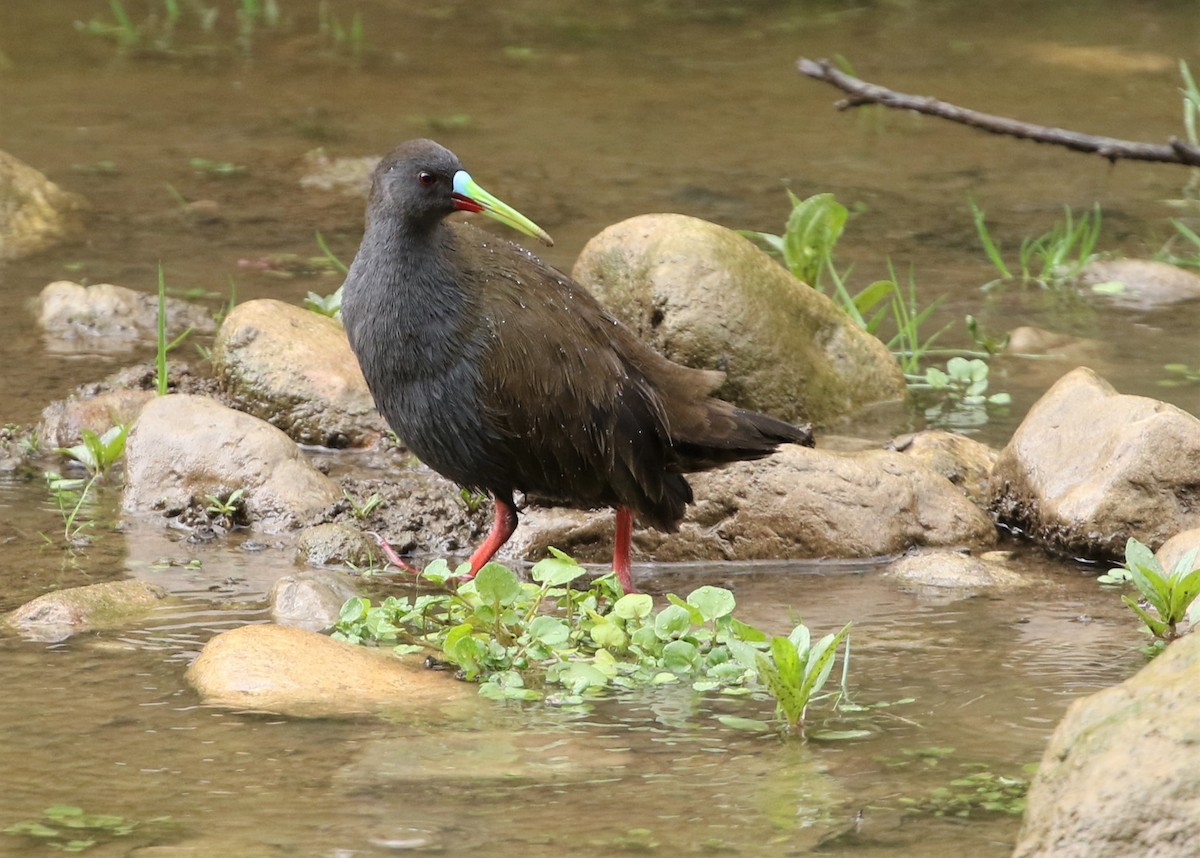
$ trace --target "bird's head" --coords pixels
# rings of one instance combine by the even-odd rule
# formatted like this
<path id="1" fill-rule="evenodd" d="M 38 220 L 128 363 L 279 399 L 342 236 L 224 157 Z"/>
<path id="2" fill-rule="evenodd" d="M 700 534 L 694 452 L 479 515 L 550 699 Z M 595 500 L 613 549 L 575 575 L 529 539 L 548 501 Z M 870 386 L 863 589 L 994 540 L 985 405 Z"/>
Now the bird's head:
<path id="1" fill-rule="evenodd" d="M 369 212 L 397 216 L 413 226 L 431 229 L 444 218 L 456 211 L 481 212 L 521 232 L 539 239 L 548 245 L 554 244 L 552 238 L 531 220 L 481 187 L 463 168 L 456 155 L 432 140 L 418 139 L 401 144 L 378 165 L 374 172 Z"/>

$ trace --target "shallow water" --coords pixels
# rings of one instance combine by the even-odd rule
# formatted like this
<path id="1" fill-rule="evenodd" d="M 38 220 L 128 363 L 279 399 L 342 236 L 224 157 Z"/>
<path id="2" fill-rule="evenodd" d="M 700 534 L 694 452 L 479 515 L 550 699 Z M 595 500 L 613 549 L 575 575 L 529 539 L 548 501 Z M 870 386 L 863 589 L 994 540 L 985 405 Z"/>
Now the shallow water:
<path id="1" fill-rule="evenodd" d="M 47 282 L 64 277 L 151 289 L 159 261 L 173 289 L 205 289 L 219 305 L 235 280 L 238 300 L 333 292 L 335 277 L 282 279 L 238 266 L 272 253 L 317 254 L 317 230 L 343 260 L 352 256 L 361 230 L 361 198 L 300 188 L 304 153 L 321 145 L 332 155 L 377 155 L 407 136 L 432 135 L 458 152 L 478 180 L 550 230 L 558 243 L 543 256 L 566 269 L 590 235 L 640 212 L 678 211 L 736 227 L 778 231 L 786 214 L 785 187 L 803 195 L 827 190 L 858 208 L 839 249 L 856 285 L 910 266 L 923 304 L 943 294 L 944 344 L 965 345 L 962 315 L 974 313 L 992 333 L 1032 323 L 1098 338 L 1101 372 L 1125 392 L 1146 393 L 1200 411 L 1198 387 L 1160 388 L 1165 362 L 1195 363 L 1196 305 L 1141 313 L 1014 290 L 986 295 L 977 288 L 994 276 L 979 249 L 966 200 L 977 200 L 1006 249 L 1048 228 L 1064 207 L 1103 206 L 1105 250 L 1150 254 L 1168 238 L 1189 175 L 1182 168 L 1103 161 L 880 109 L 836 113 L 837 91 L 795 75 L 794 59 L 845 54 L 863 78 L 997 113 L 1113 136 L 1156 141 L 1181 133 L 1176 58 L 1193 60 L 1198 26 L 1190 3 L 894 3 L 470 3 L 330 2 L 343 26 L 361 11 L 367 42 L 362 63 L 320 39 L 317 5 L 283 1 L 284 26 L 256 34 L 248 55 L 236 46 L 228 2 L 212 38 L 181 26 L 170 56 L 122 56 L 111 42 L 77 33 L 72 22 L 113 18 L 106 4 L 84 0 L 8 0 L 0 10 L 0 145 L 92 202 L 85 233 L 56 251 L 0 267 L 0 291 L 15 310 L 0 317 L 0 420 L 29 424 L 48 401 L 146 355 L 50 351 L 23 305 Z M 95 544 L 74 556 L 37 536 L 62 527 L 39 478 L 0 476 L 0 610 L 48 590 L 136 574 L 162 582 L 183 599 L 140 628 L 49 644 L 0 638 L 0 828 L 62 802 L 140 820 L 170 816 L 92 854 L 124 854 L 145 844 L 192 844 L 200 854 L 376 855 L 405 850 L 500 855 L 708 854 L 773 855 L 820 854 L 1008 855 L 1019 823 L 1011 817 L 955 822 L 903 814 L 902 797 L 918 798 L 978 765 L 1011 776 L 1035 760 L 1069 701 L 1123 679 L 1141 663 L 1134 623 L 1076 567 L 1022 550 L 1022 561 L 1047 582 L 1032 591 L 943 602 L 903 593 L 868 566 L 805 564 L 658 567 L 648 577 L 657 592 L 728 581 L 747 620 L 780 631 L 793 610 L 819 631 L 855 621 L 852 689 L 861 703 L 916 699 L 870 719 L 877 733 L 864 741 L 796 745 L 727 730 L 712 716 L 740 708 L 670 690 L 609 704 L 586 716 L 489 704 L 434 719 L 289 720 L 200 709 L 181 674 L 211 634 L 261 619 L 269 582 L 293 568 L 287 550 L 246 551 L 240 543 L 198 546 L 143 524 L 110 531 L 115 488 L 101 495 Z M 977 432 L 999 446 L 1062 366 L 1009 359 L 993 363 L 993 388 L 1012 392 L 1015 404 Z M 209 223 L 183 214 L 176 199 L 215 201 L 220 218 Z M 227 179 L 196 172 L 195 156 L 246 167 Z M 0 836 L 0 853 L 27 854 L 28 843 Z M 929 748 L 955 748 L 944 758 L 917 756 Z M 138 22 L 155 4 L 128 4 Z M 921 425 L 918 416 L 880 431 Z M 111 160 L 115 174 L 88 171 Z"/>

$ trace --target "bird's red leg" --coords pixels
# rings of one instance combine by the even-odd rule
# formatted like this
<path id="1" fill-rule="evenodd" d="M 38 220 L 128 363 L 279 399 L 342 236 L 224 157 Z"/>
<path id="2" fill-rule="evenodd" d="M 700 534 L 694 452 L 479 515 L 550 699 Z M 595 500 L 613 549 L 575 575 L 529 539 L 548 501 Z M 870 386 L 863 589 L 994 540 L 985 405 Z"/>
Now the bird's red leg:
<path id="1" fill-rule="evenodd" d="M 374 537 L 381 552 L 388 563 L 402 570 L 412 574 L 420 574 L 418 570 L 399 556 L 394 549 L 381 534 L 374 532 L 368 532 L 368 534 Z"/>
<path id="2" fill-rule="evenodd" d="M 518 523 L 518 514 L 515 506 L 510 498 L 494 498 L 495 514 L 493 525 L 485 540 L 470 557 L 470 569 L 462 577 L 467 580 L 474 578 L 481 568 L 493 558 L 496 553 L 508 540 L 516 530 Z"/>
<path id="3" fill-rule="evenodd" d="M 631 565 L 631 545 L 633 520 L 632 513 L 627 506 L 616 507 L 613 569 L 625 594 L 639 592 L 633 583 Z"/>

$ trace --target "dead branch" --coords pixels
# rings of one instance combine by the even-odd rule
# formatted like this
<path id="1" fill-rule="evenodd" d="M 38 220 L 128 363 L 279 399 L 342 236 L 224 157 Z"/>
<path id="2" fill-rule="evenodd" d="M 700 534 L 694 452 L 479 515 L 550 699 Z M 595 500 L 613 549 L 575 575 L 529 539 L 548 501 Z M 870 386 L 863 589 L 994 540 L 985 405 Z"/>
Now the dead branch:
<path id="1" fill-rule="evenodd" d="M 1154 144 L 1085 134 L 1064 129 L 1028 123 L 964 108 L 926 96 L 916 96 L 899 92 L 861 80 L 838 70 L 827 60 L 800 58 L 796 67 L 801 74 L 830 84 L 848 93 L 850 97 L 836 102 L 838 111 L 873 103 L 892 108 L 910 110 L 960 123 L 994 133 L 1062 146 L 1075 151 L 1098 154 L 1112 162 L 1122 159 L 1200 166 L 1200 148 L 1173 136 L 1167 144 Z"/>

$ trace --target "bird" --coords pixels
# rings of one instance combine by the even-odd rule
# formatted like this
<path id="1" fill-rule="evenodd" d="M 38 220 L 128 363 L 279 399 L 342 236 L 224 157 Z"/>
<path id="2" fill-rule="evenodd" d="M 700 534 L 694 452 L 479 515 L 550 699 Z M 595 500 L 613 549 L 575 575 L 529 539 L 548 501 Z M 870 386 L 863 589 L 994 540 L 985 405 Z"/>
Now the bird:
<path id="1" fill-rule="evenodd" d="M 461 487 L 488 493 L 494 505 L 493 524 L 461 577 L 473 578 L 517 530 L 516 493 L 538 503 L 582 509 L 615 509 L 613 571 L 624 593 L 636 592 L 631 563 L 633 521 L 667 532 L 676 532 L 694 493 L 685 475 L 737 461 L 764 458 L 786 443 L 813 445 L 811 430 L 713 397 L 725 374 L 675 364 L 644 343 L 585 288 L 526 249 L 467 222 L 447 219 L 457 212 L 481 213 L 552 246 L 551 236 L 525 216 L 481 187 L 451 151 L 429 139 L 402 142 L 373 169 L 362 241 L 345 278 L 341 311 L 343 324 L 377 408 L 406 447 L 423 463 Z"/>

